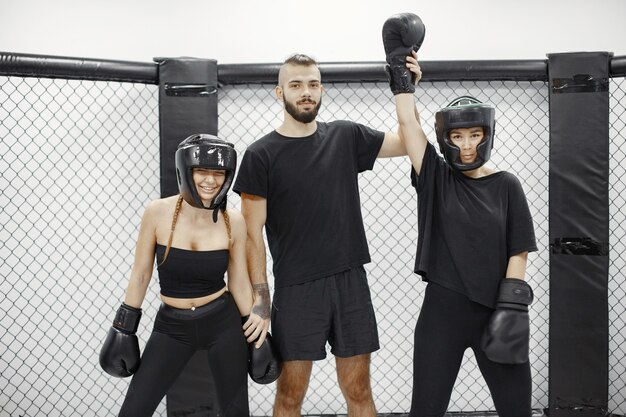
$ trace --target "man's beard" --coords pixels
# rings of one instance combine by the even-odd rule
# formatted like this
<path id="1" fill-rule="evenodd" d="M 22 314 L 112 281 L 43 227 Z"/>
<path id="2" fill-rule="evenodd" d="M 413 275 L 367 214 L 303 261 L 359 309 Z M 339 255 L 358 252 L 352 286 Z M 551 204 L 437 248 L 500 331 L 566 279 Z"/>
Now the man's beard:
<path id="1" fill-rule="evenodd" d="M 315 120 L 317 116 L 319 110 L 321 106 L 321 96 L 316 105 L 312 110 L 304 111 L 298 111 L 297 106 L 285 100 L 284 103 L 285 110 L 297 121 L 303 123 L 309 123 Z M 299 102 L 307 102 L 303 100 Z"/>

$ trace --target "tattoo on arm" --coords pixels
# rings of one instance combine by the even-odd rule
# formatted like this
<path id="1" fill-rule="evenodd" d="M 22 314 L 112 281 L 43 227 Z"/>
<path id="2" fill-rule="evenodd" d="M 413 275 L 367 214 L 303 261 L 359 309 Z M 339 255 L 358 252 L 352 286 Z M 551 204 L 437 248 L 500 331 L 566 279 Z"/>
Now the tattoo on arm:
<path id="1" fill-rule="evenodd" d="M 266 282 L 261 284 L 254 284 L 252 285 L 255 298 L 259 301 L 252 307 L 252 313 L 259 315 L 262 319 L 270 319 L 270 301 L 269 286 Z"/>

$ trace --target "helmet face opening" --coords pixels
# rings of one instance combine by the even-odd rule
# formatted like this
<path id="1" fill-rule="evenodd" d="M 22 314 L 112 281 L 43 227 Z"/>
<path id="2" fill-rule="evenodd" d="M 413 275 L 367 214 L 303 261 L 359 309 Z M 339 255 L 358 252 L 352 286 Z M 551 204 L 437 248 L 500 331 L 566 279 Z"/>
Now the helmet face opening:
<path id="1" fill-rule="evenodd" d="M 453 168 L 460 171 L 466 171 L 478 168 L 486 163 L 490 158 L 493 142 L 495 126 L 495 109 L 492 105 L 481 102 L 475 98 L 470 96 L 461 96 L 436 113 L 435 129 L 440 150 L 448 164 Z M 456 128 L 467 128 L 479 126 L 483 128 L 484 137 L 481 143 L 477 145 L 477 158 L 472 164 L 463 164 L 460 160 L 460 150 L 450 139 L 450 131 Z"/>
<path id="2" fill-rule="evenodd" d="M 175 155 L 176 175 L 180 193 L 185 201 L 193 207 L 208 209 L 218 209 L 225 208 L 226 202 L 226 196 L 233 182 L 236 169 L 237 155 L 233 144 L 225 141 L 215 136 L 206 134 L 194 134 L 182 141 L 179 145 Z M 193 168 L 200 168 L 220 170 L 226 170 L 225 180 L 218 194 L 214 197 L 209 206 L 205 206 L 198 194 L 193 178 Z"/>

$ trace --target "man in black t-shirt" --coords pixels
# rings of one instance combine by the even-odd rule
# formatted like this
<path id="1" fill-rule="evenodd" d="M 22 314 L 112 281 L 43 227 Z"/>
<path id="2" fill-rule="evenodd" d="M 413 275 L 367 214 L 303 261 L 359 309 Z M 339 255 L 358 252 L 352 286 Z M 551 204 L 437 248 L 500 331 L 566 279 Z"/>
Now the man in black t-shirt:
<path id="1" fill-rule="evenodd" d="M 276 95 L 284 105 L 284 120 L 280 127 L 250 145 L 243 157 L 234 189 L 242 197 L 242 211 L 248 227 L 247 257 L 250 276 L 255 294 L 254 312 L 266 319 L 263 325 L 252 325 L 245 330 L 249 341 L 265 337 L 270 323 L 270 299 L 266 273 L 266 255 L 263 237 L 264 226 L 273 263 L 275 289 L 271 312 L 273 339 L 283 361 L 282 373 L 278 380 L 274 416 L 299 415 L 310 377 L 313 361 L 325 358 L 327 341 L 336 360 L 338 381 L 347 403 L 350 415 L 375 416 L 376 412 L 371 392 L 369 372 L 370 354 L 379 348 L 376 322 L 364 268 L 370 259 L 360 207 L 358 173 L 372 169 L 377 157 L 401 156 L 407 154 L 397 133 L 380 132 L 350 121 L 318 122 L 316 118 L 324 91 L 317 63 L 308 56 L 297 54 L 287 59 L 280 69 Z"/>

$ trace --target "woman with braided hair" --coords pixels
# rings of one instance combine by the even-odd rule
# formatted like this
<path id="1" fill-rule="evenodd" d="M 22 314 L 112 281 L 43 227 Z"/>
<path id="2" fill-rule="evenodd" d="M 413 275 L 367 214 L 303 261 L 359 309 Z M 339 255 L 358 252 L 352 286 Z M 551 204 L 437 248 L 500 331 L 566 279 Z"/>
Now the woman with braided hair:
<path id="1" fill-rule="evenodd" d="M 242 325 L 242 317 L 248 316 L 244 326 L 253 328 L 263 320 L 251 312 L 253 304 L 252 288 L 247 273 L 245 246 L 247 233 L 244 219 L 238 211 L 226 207 L 226 195 L 232 183 L 236 167 L 236 152 L 231 144 L 211 135 L 192 135 L 180 143 L 175 156 L 177 176 L 180 194 L 150 202 L 143 215 L 136 247 L 135 258 L 124 301 L 119 310 L 100 354 L 100 362 L 104 370 L 117 378 L 134 375 L 119 415 L 138 417 L 151 415 L 196 350 L 207 350 L 209 365 L 215 381 L 217 404 L 223 416 L 249 416 L 247 393 L 248 346 Z M 142 306 L 156 257 L 162 303 L 156 317 L 153 330 L 140 360 L 136 334 Z M 223 277 L 227 273 L 227 285 Z"/>

